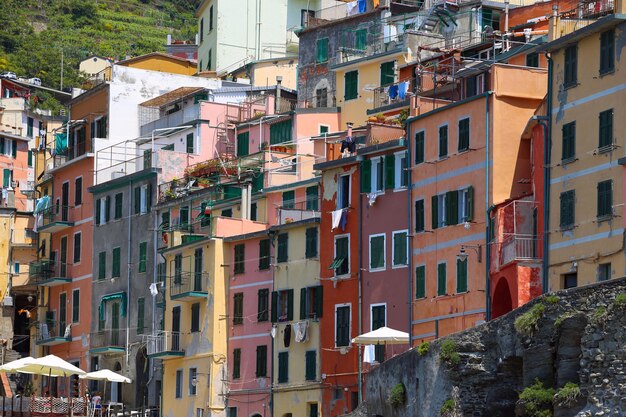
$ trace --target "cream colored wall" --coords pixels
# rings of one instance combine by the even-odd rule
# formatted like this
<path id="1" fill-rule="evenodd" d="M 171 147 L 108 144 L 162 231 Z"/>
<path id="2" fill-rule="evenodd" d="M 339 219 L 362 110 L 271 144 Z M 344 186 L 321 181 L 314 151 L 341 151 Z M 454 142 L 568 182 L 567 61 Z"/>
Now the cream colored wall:
<path id="1" fill-rule="evenodd" d="M 2 213 L 0 216 L 0 300 L 3 299 L 7 292 L 9 277 L 8 263 L 10 247 L 10 242 L 9 242 L 12 223 L 11 218 L 11 214 L 7 213 Z"/>
<path id="2" fill-rule="evenodd" d="M 282 80 L 281 82 L 283 86 L 291 89 L 296 90 L 297 86 L 297 69 L 298 59 L 294 58 L 289 61 L 278 61 L 277 65 L 272 62 L 262 62 L 254 64 L 254 80 L 253 84 L 256 86 L 267 86 L 276 84 L 276 76 L 282 76 Z"/>
<path id="3" fill-rule="evenodd" d="M 108 61 L 99 57 L 92 57 L 87 59 L 80 62 L 79 67 L 79 71 L 89 75 L 94 75 L 98 73 L 106 68 L 111 67 L 111 63 Z"/>
<path id="4" fill-rule="evenodd" d="M 617 159 L 624 156 L 624 147 L 619 147 L 607 153 L 597 153 L 599 133 L 599 112 L 612 108 L 614 112 L 613 121 L 614 139 L 618 145 L 623 144 L 624 121 L 626 117 L 623 90 L 612 92 L 608 90 L 622 84 L 624 80 L 624 64 L 617 58 L 614 73 L 599 76 L 600 33 L 595 33 L 578 42 L 578 83 L 574 88 L 562 89 L 564 61 L 564 50 L 557 50 L 552 55 L 554 62 L 551 183 L 550 196 L 550 227 L 549 282 L 550 290 L 555 290 L 563 287 L 563 274 L 577 270 L 573 266 L 576 261 L 579 286 L 597 281 L 598 265 L 611 262 L 611 278 L 623 277 L 625 272 L 623 233 L 623 182 L 624 168 L 617 164 Z M 597 182 L 613 179 L 613 218 L 609 221 L 597 222 Z M 567 231 L 560 231 L 560 193 L 575 189 L 575 228 Z M 561 165 L 562 147 L 562 125 L 576 120 L 575 162 Z M 624 47 L 616 40 L 616 58 L 621 55 L 619 49 Z"/>

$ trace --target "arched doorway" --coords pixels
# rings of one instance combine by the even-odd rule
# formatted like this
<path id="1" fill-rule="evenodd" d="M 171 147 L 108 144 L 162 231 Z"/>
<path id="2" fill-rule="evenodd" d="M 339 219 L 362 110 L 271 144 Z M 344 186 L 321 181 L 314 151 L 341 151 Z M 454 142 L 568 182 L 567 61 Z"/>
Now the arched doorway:
<path id="1" fill-rule="evenodd" d="M 492 305 L 491 318 L 494 319 L 498 317 L 511 311 L 512 309 L 512 302 L 510 293 L 510 289 L 506 278 L 501 277 L 498 282 L 495 289 L 492 301 Z"/>

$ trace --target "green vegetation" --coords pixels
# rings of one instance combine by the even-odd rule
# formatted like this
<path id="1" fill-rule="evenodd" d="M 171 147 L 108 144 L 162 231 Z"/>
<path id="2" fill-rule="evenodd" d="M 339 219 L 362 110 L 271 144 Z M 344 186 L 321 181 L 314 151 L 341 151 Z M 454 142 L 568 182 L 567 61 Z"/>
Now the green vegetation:
<path id="1" fill-rule="evenodd" d="M 428 341 L 424 341 L 426 342 L 422 342 L 418 347 L 418 352 L 420 356 L 426 356 L 424 355 L 428 354 L 430 345 Z"/>
<path id="2" fill-rule="evenodd" d="M 557 304 L 560 299 L 557 295 L 551 294 L 553 295 L 546 295 L 544 298 L 545 301 L 550 304 Z"/>
<path id="3" fill-rule="evenodd" d="M 516 330 L 522 335 L 531 336 L 538 327 L 538 323 L 543 314 L 545 310 L 545 305 L 538 303 L 525 313 L 519 316 L 515 321 L 514 325 Z"/>
<path id="4" fill-rule="evenodd" d="M 626 293 L 619 293 L 615 298 L 615 305 L 621 307 L 622 307 L 626 306 Z"/>
<path id="5" fill-rule="evenodd" d="M 447 339 L 442 342 L 440 350 L 440 359 L 450 366 L 457 366 L 460 362 L 460 356 L 459 356 L 457 343 L 453 340 Z"/>
<path id="6" fill-rule="evenodd" d="M 555 392 L 553 388 L 548 388 L 544 387 L 542 382 L 536 379 L 534 384 L 526 388 L 520 393 L 518 403 L 522 405 L 527 417 L 550 417 L 553 415 L 552 408 L 552 403 Z"/>
<path id="7" fill-rule="evenodd" d="M 574 313 L 570 313 L 564 313 L 559 316 L 555 321 L 554 325 L 557 327 L 560 327 L 563 323 L 566 320 L 574 316 Z"/>
<path id="8" fill-rule="evenodd" d="M 197 22 L 193 13 L 201 0 L 127 0 L 123 2 L 112 0 L 66 0 L 62 1 L 40 0 L 3 0 L 0 18 L 0 71 L 9 70 L 20 76 L 41 78 L 43 85 L 54 88 L 61 88 L 61 58 L 63 54 L 63 87 L 79 87 L 83 79 L 77 70 L 79 61 L 91 55 L 96 55 L 122 60 L 128 55 L 134 56 L 156 51 L 163 51 L 168 32 L 177 39 L 193 39 L 197 30 Z"/>
<path id="9" fill-rule="evenodd" d="M 598 307 L 594 311 L 592 319 L 594 323 L 599 323 L 605 316 L 607 312 L 606 307 L 602 306 Z"/>
<path id="10" fill-rule="evenodd" d="M 397 408 L 405 404 L 406 400 L 406 391 L 405 386 L 401 383 L 397 383 L 392 389 L 389 396 L 389 402 L 393 408 Z"/>
<path id="11" fill-rule="evenodd" d="M 441 416 L 446 416 L 451 413 L 454 412 L 455 407 L 455 403 L 453 399 L 447 399 L 443 404 L 440 409 L 439 412 Z"/>
<path id="12" fill-rule="evenodd" d="M 567 407 L 573 406 L 581 395 L 581 391 L 578 385 L 569 381 L 565 386 L 559 389 L 554 396 L 554 401 L 557 405 Z"/>

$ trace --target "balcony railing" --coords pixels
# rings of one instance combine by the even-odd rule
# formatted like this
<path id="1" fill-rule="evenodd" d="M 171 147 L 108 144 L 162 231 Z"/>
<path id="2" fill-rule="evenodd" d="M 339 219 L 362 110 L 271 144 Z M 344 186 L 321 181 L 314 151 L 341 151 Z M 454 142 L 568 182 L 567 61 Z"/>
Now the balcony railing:
<path id="1" fill-rule="evenodd" d="M 74 222 L 82 219 L 82 207 L 52 205 L 48 209 L 43 212 L 42 219 L 42 223 L 38 230 L 43 232 L 52 233 L 63 229 L 67 227 L 73 226 Z"/>
<path id="2" fill-rule="evenodd" d="M 69 269 L 72 267 L 66 263 L 45 259 L 29 262 L 29 278 L 31 283 L 35 285 L 50 286 L 61 285 L 71 281 Z"/>
<path id="3" fill-rule="evenodd" d="M 537 237 L 530 235 L 508 235 L 502 243 L 501 241 L 500 253 L 501 265 L 505 265 L 511 262 L 516 261 L 532 260 L 540 258 L 540 242 Z"/>
<path id="4" fill-rule="evenodd" d="M 206 278 L 207 274 L 200 272 L 181 271 L 178 273 L 174 272 L 174 274 L 169 277 L 170 283 L 170 297 L 177 300 L 194 299 L 200 297 L 206 297 L 207 291 Z"/>
<path id="5" fill-rule="evenodd" d="M 180 126 L 196 120 L 200 119 L 201 115 L 200 110 L 200 103 L 185 107 L 180 110 L 164 116 L 160 118 L 145 124 L 140 127 L 140 133 L 142 136 L 147 135 L 151 135 L 155 129 L 172 128 Z"/>
<path id="6" fill-rule="evenodd" d="M 66 322 L 51 321 L 40 322 L 37 329 L 36 336 L 36 344 L 39 345 L 49 346 L 64 343 L 71 341 L 71 325 Z"/>
<path id="7" fill-rule="evenodd" d="M 407 93 L 412 91 L 412 80 L 405 80 L 390 85 L 374 88 L 374 98 L 373 109 L 376 109 L 388 106 L 395 105 L 401 106 L 409 104 L 409 97 Z"/>
<path id="8" fill-rule="evenodd" d="M 276 113 L 286 113 L 292 111 L 296 108 L 297 104 L 297 100 L 290 99 L 282 97 L 280 97 L 276 105 Z"/>
<path id="9" fill-rule="evenodd" d="M 145 336 L 147 350 L 147 354 L 152 357 L 164 358 L 170 356 L 183 356 L 184 352 L 181 341 L 181 332 L 163 331 L 159 331 L 154 334 Z"/>
<path id="10" fill-rule="evenodd" d="M 278 218 L 281 225 L 318 217 L 320 216 L 319 205 L 318 199 L 310 199 L 312 200 L 298 202 L 286 207 L 282 206 L 278 208 Z"/>
<path id="11" fill-rule="evenodd" d="M 92 138 L 78 143 L 68 143 L 67 147 L 62 154 L 48 155 L 45 162 L 45 166 L 47 170 L 56 169 L 75 159 L 87 154 L 94 152 L 96 140 L 104 140 L 102 139 Z"/>
<path id="12" fill-rule="evenodd" d="M 596 1 L 589 1 L 581 2 L 580 6 L 581 16 L 583 18 L 598 18 L 605 15 L 610 14 L 614 12 L 614 0 L 598 0 Z"/>
<path id="13" fill-rule="evenodd" d="M 124 352 L 126 345 L 126 335 L 127 329 L 107 329 L 90 334 L 90 350 L 98 352 L 108 351 L 109 352 L 119 351 Z"/>

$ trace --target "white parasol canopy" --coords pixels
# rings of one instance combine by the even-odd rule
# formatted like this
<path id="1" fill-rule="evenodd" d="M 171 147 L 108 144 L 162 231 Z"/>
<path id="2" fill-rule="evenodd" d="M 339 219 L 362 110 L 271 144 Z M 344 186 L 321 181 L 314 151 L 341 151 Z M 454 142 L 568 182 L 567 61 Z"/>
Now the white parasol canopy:
<path id="1" fill-rule="evenodd" d="M 33 357 L 28 356 L 28 357 L 21 358 L 7 363 L 1 366 L 0 367 L 0 372 L 15 372 L 20 368 L 31 363 L 35 360 Z"/>
<path id="2" fill-rule="evenodd" d="M 358 336 L 352 339 L 352 343 L 364 345 L 389 344 L 409 344 L 409 334 L 405 332 L 400 331 L 386 327 L 381 327 L 381 328 Z"/>
<path id="3" fill-rule="evenodd" d="M 65 377 L 73 375 L 82 375 L 86 372 L 68 362 L 54 355 L 48 355 L 44 357 L 35 359 L 30 362 L 25 363 L 20 367 L 15 369 L 16 372 L 52 376 L 61 376 Z"/>
<path id="4" fill-rule="evenodd" d="M 108 369 L 103 369 L 96 371 L 87 373 L 78 377 L 82 379 L 96 380 L 112 382 L 131 383 L 131 379 L 124 376 L 116 373 Z"/>

